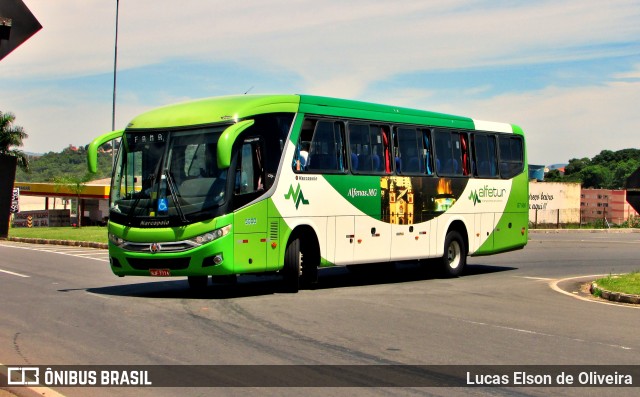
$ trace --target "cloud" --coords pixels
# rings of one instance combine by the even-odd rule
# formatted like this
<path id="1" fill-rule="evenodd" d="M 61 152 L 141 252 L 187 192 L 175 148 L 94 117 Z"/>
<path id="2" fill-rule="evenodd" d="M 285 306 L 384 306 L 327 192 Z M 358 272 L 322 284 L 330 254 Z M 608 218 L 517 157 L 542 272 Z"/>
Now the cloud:
<path id="1" fill-rule="evenodd" d="M 120 2 L 119 71 L 117 126 L 122 126 L 139 112 L 164 103 L 200 96 L 239 92 L 256 85 L 254 92 L 276 91 L 308 93 L 374 101 L 522 124 L 528 134 L 530 161 L 553 162 L 566 160 L 566 153 L 591 156 L 601 148 L 615 149 L 634 145 L 629 132 L 639 124 L 633 105 L 638 103 L 640 4 L 633 0 L 615 0 L 604 3 L 594 0 L 515 2 L 460 0 L 441 2 L 419 0 L 379 1 L 246 0 L 242 2 L 186 0 L 179 1 L 138 0 Z M 0 109 L 15 111 L 21 124 L 32 134 L 26 144 L 37 151 L 56 150 L 70 143 L 85 143 L 110 127 L 115 2 L 96 0 L 29 0 L 27 4 L 45 28 L 0 63 L 0 83 L 3 87 Z M 517 80 L 528 80 L 527 67 L 563 63 L 572 64 L 553 80 L 540 74 L 535 85 L 526 86 Z M 579 63 L 603 59 L 628 60 L 609 66 L 600 75 L 579 71 Z M 519 71 L 486 82 L 464 77 L 513 67 Z M 427 75 L 432 79 L 406 79 L 410 84 L 401 84 L 402 76 Z M 573 76 L 571 87 L 556 80 Z M 626 65 L 635 62 L 633 70 Z"/>
<path id="2" fill-rule="evenodd" d="M 429 70 L 464 69 L 490 65 L 517 64 L 598 57 L 604 52 L 619 53 L 629 52 L 628 48 L 600 48 L 607 43 L 623 43 L 640 36 L 640 8 L 636 2 L 621 0 L 608 2 L 606 7 L 596 0 L 577 1 L 505 2 L 462 0 L 443 2 L 427 2 L 418 0 L 384 1 L 358 0 L 348 2 L 333 0 L 320 2 L 308 0 L 295 1 L 257 0 L 240 2 L 185 0 L 179 2 L 140 0 L 120 3 L 119 61 L 121 69 L 165 62 L 170 59 L 230 62 L 276 69 L 286 68 L 303 77 L 311 92 L 325 92 L 335 88 L 333 95 L 355 97 L 372 82 L 400 73 Z M 97 0 L 54 2 L 46 0 L 31 0 L 29 5 L 45 28 L 21 49 L 21 56 L 11 59 L 3 72 L 7 76 L 82 75 L 107 72 L 112 69 L 115 3 Z"/>
<path id="3" fill-rule="evenodd" d="M 640 82 L 621 82 L 613 80 L 603 85 L 587 85 L 580 87 L 549 87 L 539 90 L 523 93 L 509 93 L 482 100 L 440 105 L 442 110 L 447 112 L 462 111 L 474 118 L 510 122 L 522 126 L 527 136 L 529 162 L 536 164 L 548 164 L 568 161 L 571 158 L 592 157 L 603 149 L 616 150 L 627 148 L 638 147 L 637 129 L 640 124 L 640 114 L 637 110 L 637 105 L 640 101 Z"/>

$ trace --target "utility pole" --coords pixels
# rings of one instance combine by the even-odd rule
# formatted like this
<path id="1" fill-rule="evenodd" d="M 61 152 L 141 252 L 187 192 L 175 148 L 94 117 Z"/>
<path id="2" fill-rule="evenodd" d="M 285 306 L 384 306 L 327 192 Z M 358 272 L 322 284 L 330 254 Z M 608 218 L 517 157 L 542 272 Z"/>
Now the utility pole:
<path id="1" fill-rule="evenodd" d="M 113 80 L 112 120 L 111 130 L 114 131 L 115 129 L 115 120 L 116 98 L 117 72 L 117 65 L 118 43 L 118 32 L 119 10 L 119 0 L 116 0 L 116 11 L 115 34 L 114 57 Z M 112 166 L 116 165 L 115 164 L 115 138 L 111 143 Z"/>

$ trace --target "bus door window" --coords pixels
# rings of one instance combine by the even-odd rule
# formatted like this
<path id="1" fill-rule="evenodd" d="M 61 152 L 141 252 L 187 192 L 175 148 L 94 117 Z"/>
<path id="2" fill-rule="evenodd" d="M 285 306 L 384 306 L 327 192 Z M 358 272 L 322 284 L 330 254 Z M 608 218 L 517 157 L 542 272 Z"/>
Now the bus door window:
<path id="1" fill-rule="evenodd" d="M 274 113 L 272 114 L 257 115 L 253 117 L 254 125 L 248 130 L 247 134 L 254 137 L 261 137 L 262 146 L 262 151 L 261 164 L 265 174 L 264 185 L 265 190 L 270 189 L 274 182 L 282 157 L 285 145 L 293 120 L 293 114 L 287 113 Z"/>
<path id="2" fill-rule="evenodd" d="M 235 193 L 238 195 L 248 194 L 264 190 L 264 165 L 262 147 L 263 147 L 261 138 L 248 138 L 243 144 L 239 153 L 239 158 L 237 163 L 235 181 Z"/>
<path id="3" fill-rule="evenodd" d="M 475 133 L 472 135 L 474 166 L 474 175 L 478 177 L 492 178 L 497 176 L 497 162 L 495 136 L 481 133 Z"/>
<path id="4" fill-rule="evenodd" d="M 345 154 L 342 123 L 322 120 L 317 122 L 313 136 L 310 144 L 306 167 L 306 171 L 336 171 L 340 172 L 344 171 L 345 163 Z"/>

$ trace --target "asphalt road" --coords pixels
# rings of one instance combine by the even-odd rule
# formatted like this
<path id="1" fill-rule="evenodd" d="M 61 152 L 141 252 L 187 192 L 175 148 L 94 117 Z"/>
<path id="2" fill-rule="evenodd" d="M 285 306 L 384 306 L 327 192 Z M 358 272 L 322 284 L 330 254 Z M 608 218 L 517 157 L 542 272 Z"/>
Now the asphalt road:
<path id="1" fill-rule="evenodd" d="M 637 306 L 604 304 L 581 296 L 578 286 L 592 275 L 626 272 L 640 270 L 640 234 L 565 233 L 561 234 L 533 234 L 525 250 L 488 257 L 470 258 L 467 274 L 459 279 L 441 279 L 413 264 L 397 264 L 395 271 L 382 270 L 376 275 L 331 268 L 321 272 L 318 288 L 294 294 L 279 293 L 277 278 L 244 277 L 236 286 L 212 285 L 203 295 L 193 295 L 184 279 L 118 278 L 110 272 L 104 251 L 0 242 L 0 363 L 15 365 L 197 365 L 374 364 L 449 365 L 565 365 L 600 364 L 620 366 L 640 364 L 640 313 Z M 638 388 L 483 388 L 461 389 L 435 388 L 331 388 L 327 389 L 217 388 L 214 395 L 301 395 L 370 395 L 636 395 Z M 103 388 L 90 390 L 81 388 L 55 388 L 64 396 L 103 395 L 212 395 L 211 389 L 201 388 Z M 567 292 L 558 292 L 555 284 Z"/>

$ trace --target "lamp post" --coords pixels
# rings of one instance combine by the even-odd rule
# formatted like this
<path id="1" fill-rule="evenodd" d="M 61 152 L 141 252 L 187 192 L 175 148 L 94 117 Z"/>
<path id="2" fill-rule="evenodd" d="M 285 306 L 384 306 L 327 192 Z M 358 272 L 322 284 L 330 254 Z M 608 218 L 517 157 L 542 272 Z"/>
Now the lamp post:
<path id="1" fill-rule="evenodd" d="M 119 9 L 119 0 L 116 0 L 116 13 L 115 34 L 114 57 L 113 80 L 112 120 L 111 131 L 115 130 L 115 119 L 116 97 L 117 69 L 118 39 L 118 31 Z M 111 153 L 112 155 L 112 166 L 115 162 L 115 155 L 114 157 L 115 149 L 115 139 L 111 141 L 112 147 Z"/>

